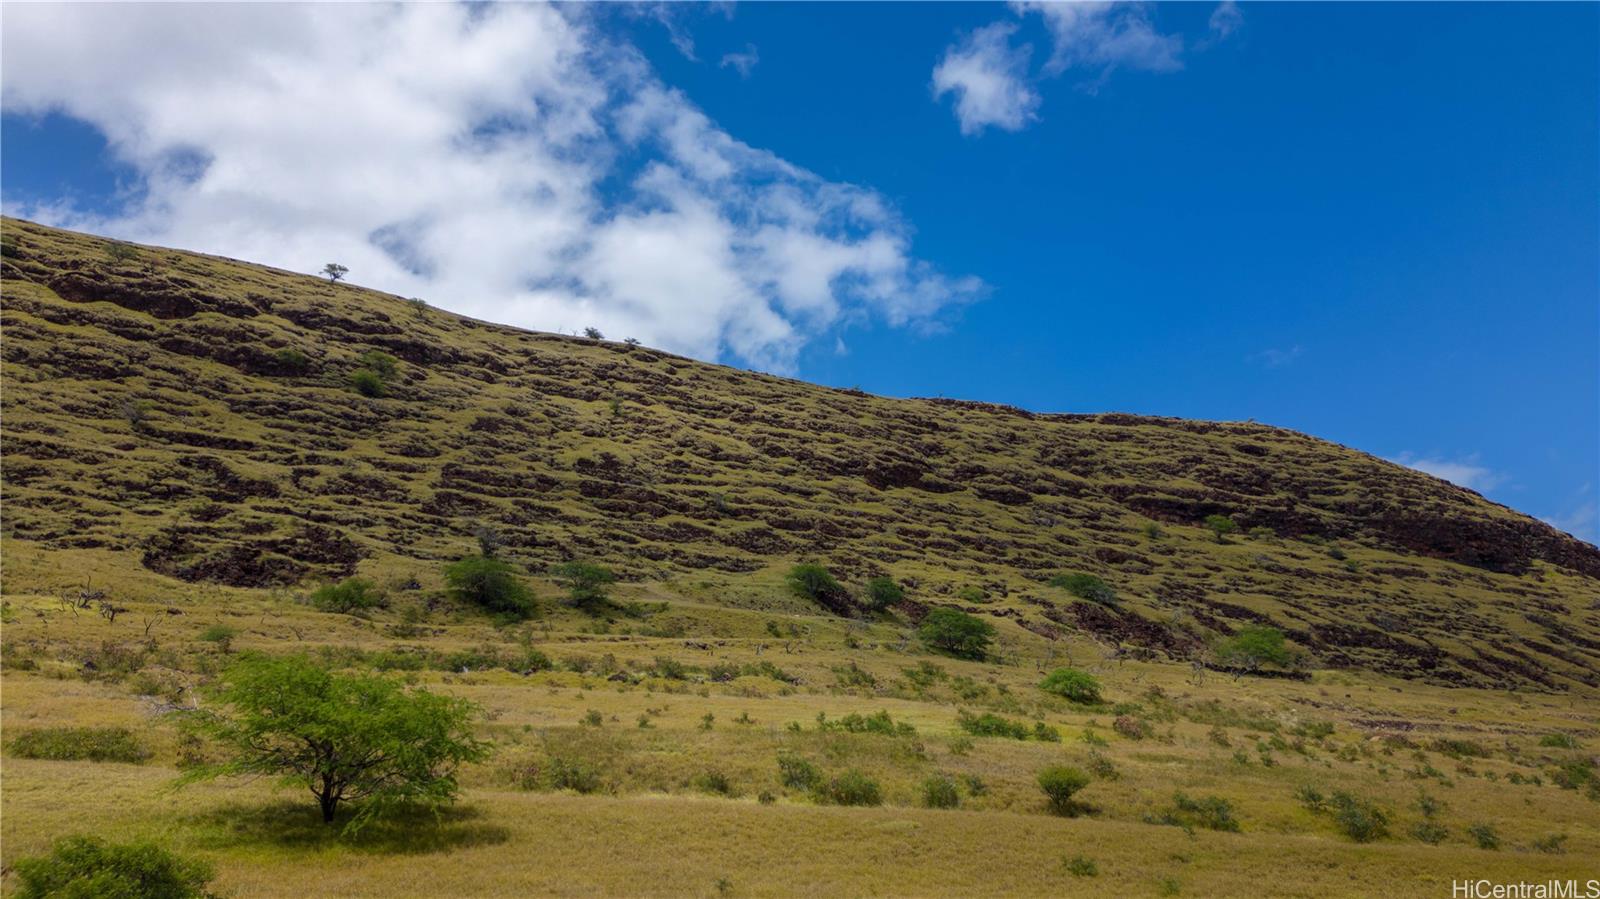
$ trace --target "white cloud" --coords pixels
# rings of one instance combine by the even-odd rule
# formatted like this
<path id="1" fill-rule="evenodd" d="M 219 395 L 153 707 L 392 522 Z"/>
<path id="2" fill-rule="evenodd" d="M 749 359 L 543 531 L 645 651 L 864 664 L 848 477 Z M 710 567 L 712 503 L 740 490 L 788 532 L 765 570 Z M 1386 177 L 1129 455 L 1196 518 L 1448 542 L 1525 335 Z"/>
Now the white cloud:
<path id="1" fill-rule="evenodd" d="M 720 68 L 732 67 L 744 78 L 748 78 L 759 61 L 759 54 L 754 44 L 747 44 L 744 52 L 729 53 L 724 55 L 719 64 Z"/>
<path id="2" fill-rule="evenodd" d="M 1476 454 L 1457 459 L 1448 459 L 1435 456 L 1423 457 L 1408 451 L 1387 460 L 1432 475 L 1460 486 L 1480 492 L 1490 490 L 1506 481 L 1506 476 L 1481 464 Z"/>
<path id="3" fill-rule="evenodd" d="M 977 134 L 990 125 L 1015 132 L 1036 119 L 1040 100 L 1034 82 L 1076 70 L 1092 76 L 1080 86 L 1092 92 L 1118 68 L 1164 73 L 1183 69 L 1184 38 L 1158 31 L 1146 5 L 1138 3 L 1016 1 L 1009 8 L 1021 18 L 1037 12 L 1051 36 L 1052 52 L 1036 75 L 1030 75 L 1028 64 L 1030 46 L 1012 47 L 1010 40 L 1018 25 L 1002 19 L 977 30 L 962 44 L 949 48 L 934 72 L 936 98 L 951 90 L 958 94 L 955 110 L 963 134 Z M 1230 0 L 1213 12 L 1210 23 L 1215 41 L 1237 26 L 1241 16 Z"/>
<path id="4" fill-rule="evenodd" d="M 1097 2 L 1021 2 L 1012 5 L 1020 13 L 1034 12 L 1041 15 L 1053 38 L 1053 53 L 1043 68 L 1047 74 L 1058 74 L 1074 67 L 1105 70 L 1121 67 L 1158 72 L 1175 71 L 1182 68 L 1182 37 L 1158 33 L 1142 4 Z"/>
<path id="5" fill-rule="evenodd" d="M 1584 483 L 1574 494 L 1571 501 L 1572 505 L 1565 512 L 1540 519 L 1552 526 L 1592 544 L 1600 543 L 1600 507 L 1595 500 L 1592 483 Z"/>
<path id="6" fill-rule="evenodd" d="M 115 214 L 8 205 L 11 213 L 119 237 L 201 250 L 309 272 L 334 259 L 350 267 L 352 280 L 483 318 L 547 330 L 572 331 L 586 326 L 705 358 L 731 356 L 766 369 L 791 370 L 801 344 L 838 323 L 872 316 L 896 326 L 921 323 L 979 295 L 983 284 L 971 278 L 947 278 L 910 254 L 910 226 L 870 189 L 826 180 L 736 140 L 654 75 L 638 52 L 603 35 L 588 9 L 502 4 L 89 5 L 8 5 L 3 36 L 3 106 L 8 113 L 64 112 L 102 129 L 116 155 L 143 176 L 143 192 Z"/>
<path id="7" fill-rule="evenodd" d="M 936 99 L 952 92 L 955 96 L 955 112 L 963 134 L 974 135 L 991 126 L 1010 131 L 1018 131 L 1034 119 L 1039 97 L 1027 83 L 1027 66 L 1031 47 L 1011 47 L 1010 38 L 1017 26 L 1007 22 L 996 22 L 973 31 L 965 40 L 948 48 L 943 59 L 933 70 L 933 91 Z"/>
<path id="8" fill-rule="evenodd" d="M 1213 37 L 1218 40 L 1225 39 L 1239 29 L 1243 24 L 1243 15 L 1238 6 L 1233 0 L 1224 0 L 1213 11 L 1208 21 L 1208 27 Z"/>

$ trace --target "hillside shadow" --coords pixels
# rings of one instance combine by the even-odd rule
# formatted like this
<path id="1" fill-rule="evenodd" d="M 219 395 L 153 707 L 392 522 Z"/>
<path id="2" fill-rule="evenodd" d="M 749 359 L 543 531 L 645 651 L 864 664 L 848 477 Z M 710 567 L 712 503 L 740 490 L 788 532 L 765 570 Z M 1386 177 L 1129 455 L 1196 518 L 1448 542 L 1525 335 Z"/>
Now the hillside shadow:
<path id="1" fill-rule="evenodd" d="M 268 846 L 301 850 L 339 848 L 375 854 L 413 855 L 446 852 L 461 848 L 502 844 L 511 838 L 508 828 L 483 821 L 483 813 L 470 806 L 449 807 L 435 811 L 421 808 L 397 810 L 370 822 L 351 834 L 344 830 L 354 810 L 341 813 L 333 824 L 324 824 L 314 805 L 283 800 L 269 803 L 233 803 L 207 812 L 184 816 L 183 823 L 191 827 L 195 846 L 216 849 Z"/>

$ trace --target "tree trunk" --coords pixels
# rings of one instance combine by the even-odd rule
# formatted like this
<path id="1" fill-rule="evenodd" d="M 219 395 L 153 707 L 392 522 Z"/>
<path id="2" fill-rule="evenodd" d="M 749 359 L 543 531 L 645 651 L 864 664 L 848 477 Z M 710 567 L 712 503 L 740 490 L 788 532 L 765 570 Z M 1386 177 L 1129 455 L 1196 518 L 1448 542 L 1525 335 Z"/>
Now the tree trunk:
<path id="1" fill-rule="evenodd" d="M 331 824 L 335 818 L 336 808 L 340 798 L 335 794 L 329 793 L 319 795 L 318 799 L 322 814 L 324 824 Z"/>

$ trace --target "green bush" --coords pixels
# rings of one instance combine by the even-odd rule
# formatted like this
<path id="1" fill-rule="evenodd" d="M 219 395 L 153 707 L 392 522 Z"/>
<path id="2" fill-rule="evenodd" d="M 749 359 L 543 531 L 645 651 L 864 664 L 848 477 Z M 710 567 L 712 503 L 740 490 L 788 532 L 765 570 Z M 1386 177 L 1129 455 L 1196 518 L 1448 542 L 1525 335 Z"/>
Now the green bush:
<path id="1" fill-rule="evenodd" d="M 1544 747 L 1570 749 L 1576 749 L 1580 747 L 1576 738 L 1566 733 L 1554 733 L 1543 736 L 1539 741 L 1539 746 Z"/>
<path id="2" fill-rule="evenodd" d="M 1493 826 L 1486 823 L 1476 823 L 1468 827 L 1468 833 L 1473 839 L 1478 848 L 1486 850 L 1498 850 L 1500 846 L 1500 838 L 1497 831 Z"/>
<path id="3" fill-rule="evenodd" d="M 19 859 L 14 866 L 18 884 L 17 899 L 95 899 L 100 896 L 121 899 L 202 899 L 211 895 L 204 887 L 214 877 L 212 868 L 204 862 L 177 856 L 151 843 L 109 844 L 93 837 L 75 836 L 58 841 L 49 856 Z"/>
<path id="4" fill-rule="evenodd" d="M 1180 792 L 1175 794 L 1173 806 L 1161 823 L 1174 824 L 1190 829 L 1195 827 L 1224 832 L 1239 832 L 1241 828 L 1228 801 L 1216 796 L 1193 798 Z"/>
<path id="5" fill-rule="evenodd" d="M 1239 528 L 1231 517 L 1220 515 L 1210 515 L 1205 517 L 1203 523 L 1205 527 L 1213 532 L 1215 541 L 1220 544 L 1226 542 L 1226 535 L 1233 533 Z"/>
<path id="6" fill-rule="evenodd" d="M 1119 734 L 1129 739 L 1140 740 L 1150 737 L 1153 733 L 1153 726 L 1147 721 L 1134 715 L 1119 715 L 1113 722 L 1113 729 Z"/>
<path id="7" fill-rule="evenodd" d="M 993 624 L 955 609 L 937 608 L 927 613 L 919 628 L 919 636 L 926 645 L 933 649 L 961 658 L 980 660 L 986 657 L 995 632 Z"/>
<path id="8" fill-rule="evenodd" d="M 1388 815 L 1374 803 L 1351 795 L 1342 791 L 1335 791 L 1329 799 L 1330 810 L 1339 829 L 1356 842 L 1365 843 L 1380 839 L 1388 835 Z"/>
<path id="9" fill-rule="evenodd" d="M 335 584 L 328 584 L 319 588 L 310 595 L 312 606 L 323 612 L 347 613 L 381 607 L 384 603 L 384 593 L 374 582 L 358 577 L 351 577 Z"/>
<path id="10" fill-rule="evenodd" d="M 802 790 L 814 790 L 821 782 L 821 774 L 815 765 L 801 757 L 787 754 L 780 754 L 778 758 L 780 781 L 787 788 Z"/>
<path id="11" fill-rule="evenodd" d="M 530 589 L 515 575 L 513 566 L 502 560 L 473 555 L 466 557 L 444 568 L 444 578 L 451 594 L 455 599 L 478 606 L 494 614 L 511 618 L 526 619 L 536 613 L 536 604 Z"/>
<path id="12" fill-rule="evenodd" d="M 848 613 L 850 605 L 849 595 L 828 570 L 824 566 L 814 563 L 802 563 L 794 566 L 786 576 L 786 582 L 790 590 L 799 598 L 817 603 L 838 614 Z"/>
<path id="13" fill-rule="evenodd" d="M 350 384 L 361 395 L 372 398 L 378 398 L 384 396 L 386 392 L 385 382 L 378 374 L 368 369 L 362 368 L 352 372 L 349 377 Z"/>
<path id="14" fill-rule="evenodd" d="M 22 758 L 79 761 L 139 763 L 148 759 L 151 755 L 136 734 L 129 729 L 117 727 L 52 727 L 21 731 L 7 744 L 10 754 Z"/>
<path id="15" fill-rule="evenodd" d="M 846 806 L 877 806 L 882 804 L 881 790 L 876 781 L 857 770 L 851 769 L 820 785 L 816 791 L 817 801 Z"/>
<path id="16" fill-rule="evenodd" d="M 1063 589 L 1080 598 L 1105 605 L 1114 605 L 1118 602 L 1114 590 L 1100 578 L 1094 575 L 1085 573 L 1060 574 L 1050 579 L 1050 585 Z"/>
<path id="17" fill-rule="evenodd" d="M 859 713 L 850 713 L 838 719 L 828 720 L 825 713 L 819 713 L 817 718 L 819 730 L 826 731 L 842 731 L 852 733 L 869 733 L 899 737 L 914 736 L 916 732 L 914 726 L 904 722 L 895 722 L 887 711 L 881 709 L 879 712 L 864 716 Z"/>
<path id="18" fill-rule="evenodd" d="M 1076 768 L 1065 766 L 1052 766 L 1041 771 L 1037 777 L 1038 784 L 1045 795 L 1051 812 L 1058 815 L 1075 816 L 1081 809 L 1073 797 L 1092 782 L 1089 775 Z"/>
<path id="19" fill-rule="evenodd" d="M 1076 703 L 1089 704 L 1099 703 L 1102 699 L 1101 686 L 1098 680 L 1086 672 L 1071 668 L 1060 668 L 1050 673 L 1038 686 L 1045 691 L 1062 697 Z"/>
<path id="20" fill-rule="evenodd" d="M 947 775 L 937 774 L 926 778 L 922 785 L 922 802 L 925 807 L 936 809 L 951 809 L 959 806 L 959 792 L 955 781 Z"/>
<path id="21" fill-rule="evenodd" d="M 882 576 L 873 578 L 867 582 L 866 589 L 869 606 L 875 610 L 882 610 L 899 603 L 904 599 L 905 591 L 892 577 Z"/>
<path id="22" fill-rule="evenodd" d="M 1067 871 L 1075 877 L 1094 877 L 1098 875 L 1098 866 L 1094 861 L 1082 855 L 1078 855 L 1071 858 L 1063 859 L 1063 863 Z"/>
<path id="23" fill-rule="evenodd" d="M 283 348 L 274 352 L 272 357 L 275 366 L 279 371 L 297 375 L 306 372 L 310 367 L 310 358 L 303 352 L 294 348 Z"/>
<path id="24" fill-rule="evenodd" d="M 385 382 L 391 381 L 398 375 L 399 367 L 398 360 L 390 354 L 376 350 L 370 350 L 360 356 L 358 361 L 361 367 L 372 372 Z"/>
<path id="25" fill-rule="evenodd" d="M 550 786 L 557 790 L 569 789 L 581 794 L 592 794 L 600 791 L 603 785 L 599 772 L 581 760 L 555 757 L 550 759 L 548 768 Z"/>

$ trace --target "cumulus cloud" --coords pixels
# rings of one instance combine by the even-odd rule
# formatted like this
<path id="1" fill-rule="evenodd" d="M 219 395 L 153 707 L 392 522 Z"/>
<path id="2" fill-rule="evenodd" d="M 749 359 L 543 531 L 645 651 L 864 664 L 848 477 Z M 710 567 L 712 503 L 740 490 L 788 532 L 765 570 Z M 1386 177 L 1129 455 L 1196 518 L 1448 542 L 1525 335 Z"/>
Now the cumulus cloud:
<path id="1" fill-rule="evenodd" d="M 1072 70 L 1089 76 L 1079 86 L 1093 93 L 1118 68 L 1168 74 L 1183 68 L 1184 39 L 1180 35 L 1162 33 L 1155 25 L 1148 6 L 1140 3 L 1072 2 L 1017 0 L 1009 5 L 1012 13 L 1025 19 L 1037 14 L 1051 37 L 1051 53 L 1035 74 L 1028 69 L 1030 45 L 1013 46 L 1011 38 L 1019 28 L 1012 20 L 999 20 L 974 32 L 966 41 L 950 47 L 934 71 L 936 98 L 952 91 L 958 96 L 954 111 L 963 134 L 976 135 L 989 126 L 1016 131 L 1036 120 L 1040 99 L 1036 86 L 1042 80 L 1059 77 Z M 1212 12 L 1208 23 L 1209 35 L 1196 46 L 1210 47 L 1240 26 L 1243 16 L 1231 0 L 1226 0 Z"/>
<path id="2" fill-rule="evenodd" d="M 747 44 L 744 51 L 725 54 L 720 61 L 719 68 L 733 67 L 743 78 L 748 78 L 759 61 L 759 54 L 754 44 Z"/>
<path id="3" fill-rule="evenodd" d="M 1039 97 L 1026 82 L 1030 46 L 1013 47 L 1009 41 L 1017 26 L 1007 22 L 996 22 L 978 29 L 947 49 L 945 56 L 933 71 L 933 90 L 936 100 L 948 93 L 955 96 L 954 110 L 963 134 L 974 135 L 989 127 L 1018 131 L 1034 119 Z"/>
<path id="4" fill-rule="evenodd" d="M 1222 39 L 1228 37 L 1240 28 L 1243 23 L 1243 15 L 1238 6 L 1233 0 L 1224 0 L 1213 11 L 1208 21 L 1208 28 L 1215 39 Z"/>
<path id="5" fill-rule="evenodd" d="M 1119 67 L 1158 72 L 1175 71 L 1182 68 L 1183 39 L 1178 35 L 1163 35 L 1157 31 L 1146 8 L 1141 4 L 1093 2 L 1021 2 L 1012 5 L 1020 13 L 1038 13 L 1052 35 L 1053 51 L 1043 70 L 1048 74 L 1058 74 L 1075 67 L 1104 71 Z"/>
<path id="6" fill-rule="evenodd" d="M 844 321 L 870 316 L 896 326 L 921 324 L 982 293 L 981 281 L 945 276 L 911 254 L 909 225 L 873 190 L 826 180 L 734 138 L 656 77 L 638 51 L 605 35 L 589 11 L 520 4 L 36 5 L 7 7 L 3 37 L 3 107 L 19 114 L 59 111 L 100 128 L 117 157 L 140 174 L 140 191 L 115 212 L 8 205 L 8 212 L 132 240 L 187 247 L 309 272 L 334 259 L 350 267 L 352 280 L 479 317 L 539 329 L 572 331 L 585 326 L 704 358 L 734 358 L 759 367 L 787 372 L 805 341 Z"/>
<path id="7" fill-rule="evenodd" d="M 1505 482 L 1505 476 L 1481 464 L 1476 454 L 1463 458 L 1451 459 L 1434 456 L 1422 456 L 1409 452 L 1404 452 L 1389 461 L 1432 475 L 1460 486 L 1480 492 L 1489 490 Z"/>

